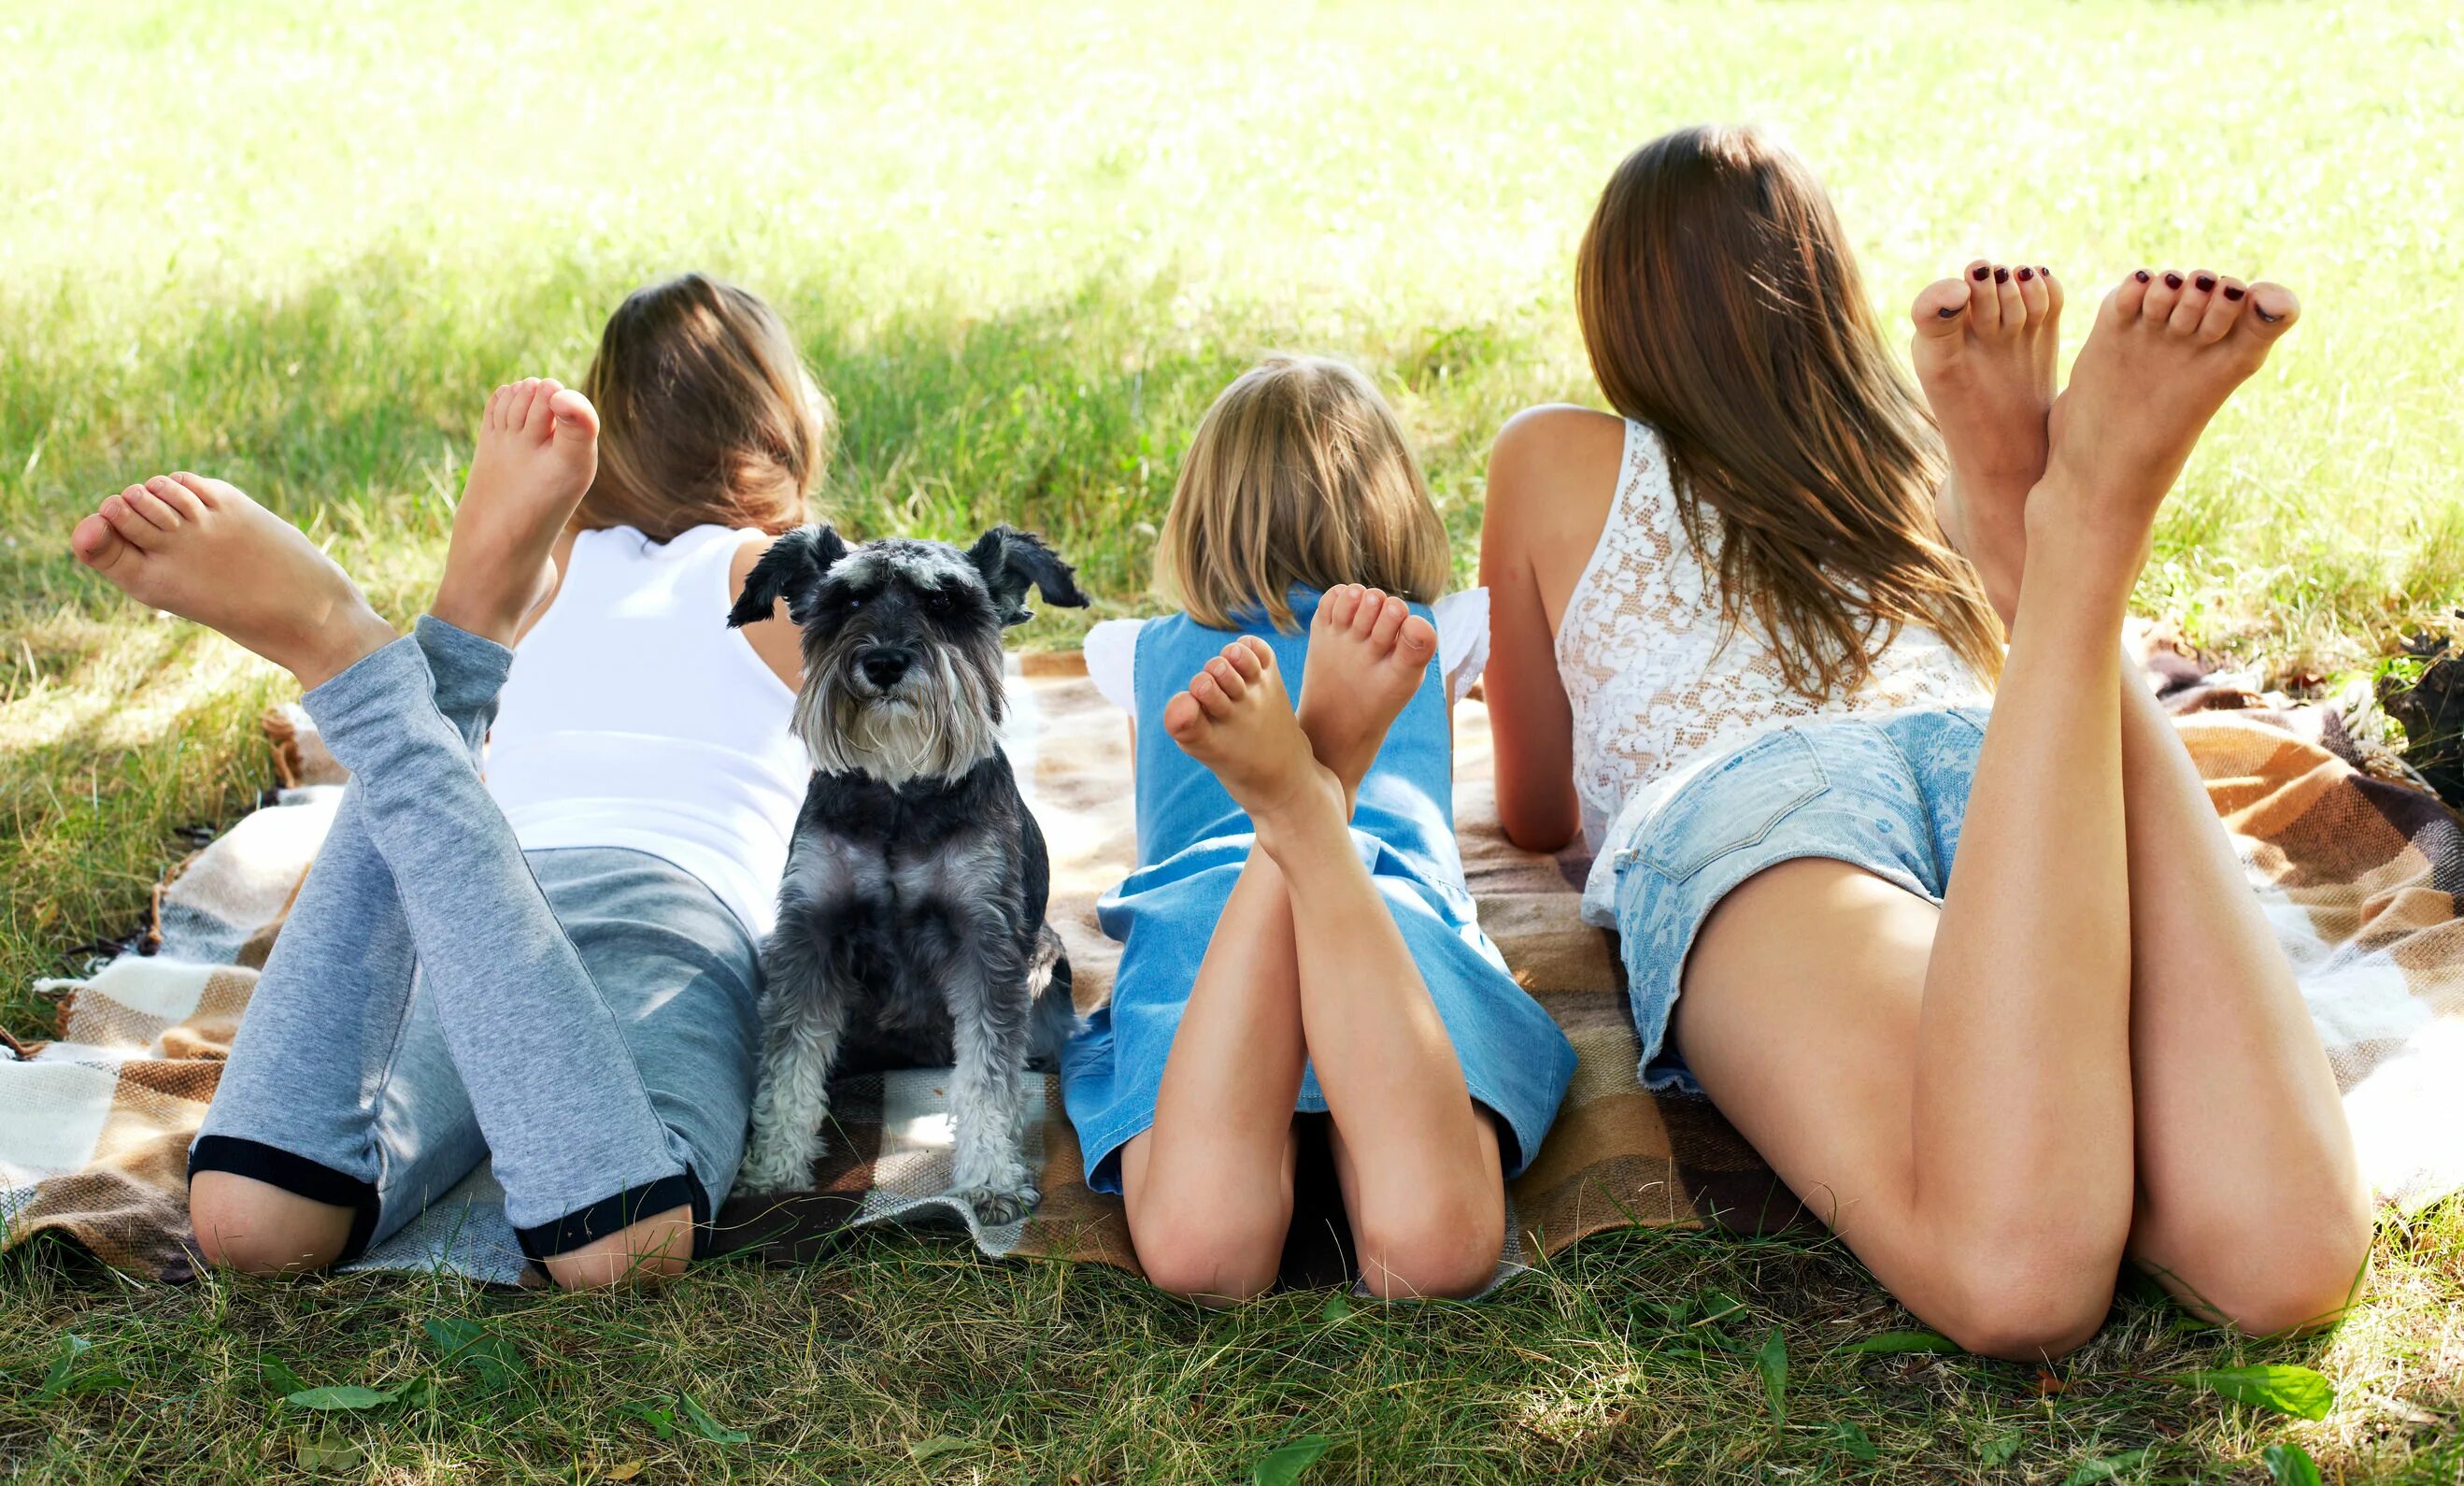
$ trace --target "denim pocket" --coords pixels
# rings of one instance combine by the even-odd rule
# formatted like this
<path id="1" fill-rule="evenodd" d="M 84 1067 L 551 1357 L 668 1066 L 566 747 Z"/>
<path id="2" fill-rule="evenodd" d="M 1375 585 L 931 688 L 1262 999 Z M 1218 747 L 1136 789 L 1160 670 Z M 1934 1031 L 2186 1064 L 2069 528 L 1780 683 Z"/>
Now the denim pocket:
<path id="1" fill-rule="evenodd" d="M 1684 881 L 1726 855 L 1762 843 L 1782 821 L 1829 788 L 1827 774 L 1811 743 L 1793 727 L 1750 744 L 1722 764 L 1686 783 L 1652 822 L 1640 859 L 1670 881 Z"/>

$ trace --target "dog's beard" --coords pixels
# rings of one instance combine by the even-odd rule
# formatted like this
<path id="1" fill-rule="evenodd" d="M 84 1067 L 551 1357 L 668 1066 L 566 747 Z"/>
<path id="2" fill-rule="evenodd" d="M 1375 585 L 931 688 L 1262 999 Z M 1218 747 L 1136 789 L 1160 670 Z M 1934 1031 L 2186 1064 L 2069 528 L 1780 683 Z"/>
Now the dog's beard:
<path id="1" fill-rule="evenodd" d="M 998 708 L 983 676 L 944 649 L 929 653 L 929 666 L 911 672 L 893 695 L 866 697 L 855 694 L 839 665 L 809 671 L 799 696 L 793 724 L 817 772 L 862 773 L 896 787 L 917 779 L 948 780 L 962 776 L 992 754 L 998 745 Z"/>

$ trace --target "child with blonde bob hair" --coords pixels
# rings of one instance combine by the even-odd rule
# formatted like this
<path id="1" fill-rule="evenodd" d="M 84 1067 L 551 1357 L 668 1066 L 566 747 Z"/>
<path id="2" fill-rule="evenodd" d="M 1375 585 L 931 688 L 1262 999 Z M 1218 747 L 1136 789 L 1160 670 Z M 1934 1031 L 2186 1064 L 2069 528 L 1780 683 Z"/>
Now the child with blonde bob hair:
<path id="1" fill-rule="evenodd" d="M 1449 689 L 1433 605 L 1448 575 L 1445 533 L 1397 417 L 1366 376 L 1338 361 L 1277 355 L 1236 379 L 1203 417 L 1181 467 L 1156 565 L 1183 613 L 1099 627 L 1087 647 L 1098 685 L 1133 714 L 1139 866 L 1100 907 L 1105 931 L 1125 944 L 1110 1002 L 1066 1052 L 1065 1094 L 1093 1187 L 1122 1193 L 1139 1263 L 1158 1287 L 1212 1301 L 1254 1297 L 1275 1283 L 1292 1221 L 1304 1136 L 1324 1139 L 1368 1288 L 1386 1297 L 1473 1295 L 1490 1282 L 1506 1239 L 1504 1186 L 1534 1154 L 1572 1076 L 1573 1053 L 1550 1017 L 1518 987 L 1477 923 L 1452 831 Z"/>

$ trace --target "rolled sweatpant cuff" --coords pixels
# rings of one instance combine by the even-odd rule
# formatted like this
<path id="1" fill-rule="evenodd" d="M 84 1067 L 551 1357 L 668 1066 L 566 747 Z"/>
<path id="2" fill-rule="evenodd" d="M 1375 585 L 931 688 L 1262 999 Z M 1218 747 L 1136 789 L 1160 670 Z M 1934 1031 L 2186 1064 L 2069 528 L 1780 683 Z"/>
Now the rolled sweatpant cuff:
<path id="1" fill-rule="evenodd" d="M 187 1175 L 191 1185 L 200 1172 L 218 1171 L 254 1180 L 319 1204 L 349 1209 L 353 1215 L 348 1236 L 336 1264 L 348 1263 L 363 1254 L 373 1233 L 382 1208 L 375 1185 L 290 1151 L 246 1138 L 201 1134 L 190 1147 Z"/>
<path id="2" fill-rule="evenodd" d="M 681 1207 L 689 1208 L 695 1233 L 693 1257 L 701 1257 L 712 1213 L 710 1201 L 699 1180 L 690 1170 L 626 1189 L 541 1226 L 516 1229 L 517 1240 L 527 1257 L 539 1262 L 584 1247 L 618 1232 L 646 1218 Z"/>

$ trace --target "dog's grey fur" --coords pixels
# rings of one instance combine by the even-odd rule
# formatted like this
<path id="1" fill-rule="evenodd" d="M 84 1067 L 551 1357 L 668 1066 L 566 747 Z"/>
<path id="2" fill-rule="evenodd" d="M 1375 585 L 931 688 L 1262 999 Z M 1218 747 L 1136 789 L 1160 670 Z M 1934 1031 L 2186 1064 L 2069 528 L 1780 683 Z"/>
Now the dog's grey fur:
<path id="1" fill-rule="evenodd" d="M 850 548 L 830 527 L 819 525 L 782 536 L 750 572 L 729 625 L 761 622 L 783 597 L 801 632 L 804 676 L 792 724 L 815 765 L 781 884 L 780 919 L 763 948 L 765 1052 L 740 1186 L 753 1192 L 806 1187 L 821 1148 L 830 1077 L 841 1062 L 874 1068 L 956 1064 L 951 1095 L 957 1194 L 990 1224 L 1018 1220 L 1040 1197 L 1020 1151 L 1029 1061 L 1054 1058 L 1073 1021 L 1067 963 L 1045 919 L 1049 876 L 1043 835 L 1021 796 L 998 740 L 1003 708 L 1001 631 L 1032 616 L 1023 602 L 1030 586 L 1054 604 L 1084 606 L 1070 570 L 1037 538 L 1002 525 L 966 550 L 945 543 L 889 538 Z"/>

